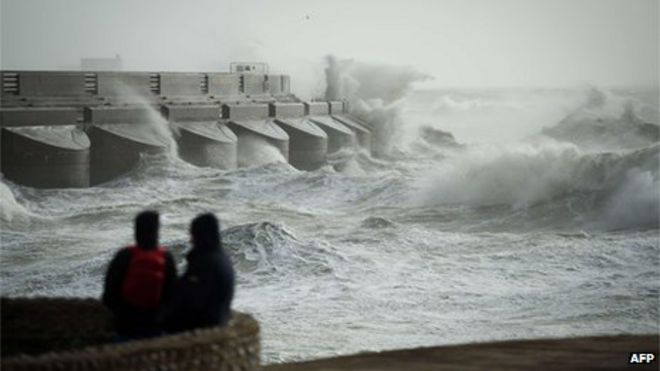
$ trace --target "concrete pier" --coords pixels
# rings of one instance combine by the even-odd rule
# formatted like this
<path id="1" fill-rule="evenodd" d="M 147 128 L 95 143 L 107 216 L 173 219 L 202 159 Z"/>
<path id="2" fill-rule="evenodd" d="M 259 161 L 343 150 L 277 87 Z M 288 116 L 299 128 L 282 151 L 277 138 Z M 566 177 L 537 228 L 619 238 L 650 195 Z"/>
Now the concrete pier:
<path id="1" fill-rule="evenodd" d="M 184 160 L 198 166 L 225 169 L 233 169 L 237 167 L 237 158 L 238 140 L 236 135 L 223 123 L 219 123 L 220 115 L 220 107 L 215 105 L 167 105 L 162 108 L 163 115 L 168 118 L 177 140 L 179 156 Z"/>
<path id="2" fill-rule="evenodd" d="M 265 104 L 246 104 L 242 105 L 228 104 L 222 105 L 222 117 L 226 122 L 228 127 L 237 135 L 238 139 L 239 155 L 242 151 L 242 147 L 250 146 L 251 138 L 259 138 L 274 146 L 288 162 L 289 154 L 289 136 L 284 130 L 275 124 L 273 120 L 269 116 L 269 106 Z"/>
<path id="3" fill-rule="evenodd" d="M 353 146 L 356 141 L 356 136 L 351 129 L 329 116 L 330 109 L 328 103 L 324 102 L 307 102 L 305 105 L 307 114 L 312 122 L 320 127 L 328 136 L 328 153 L 332 153 L 344 148 Z"/>
<path id="4" fill-rule="evenodd" d="M 228 169 L 235 168 L 240 163 L 259 163 L 263 159 L 287 160 L 298 169 L 312 170 L 324 165 L 328 153 L 359 144 L 371 148 L 372 134 L 369 127 L 347 114 L 345 101 L 303 103 L 292 94 L 289 76 L 258 72 L 234 71 L 229 73 L 209 72 L 43 71 L 2 71 L 1 75 L 0 123 L 3 143 L 1 170 L 9 180 L 38 187 L 78 187 L 105 182 L 129 171 L 136 165 L 142 153 L 157 153 L 165 151 L 177 140 L 180 157 L 194 165 Z M 59 126 L 67 126 L 59 130 L 49 129 Z"/>
<path id="5" fill-rule="evenodd" d="M 315 170 L 325 164 L 328 145 L 328 137 L 326 133 L 305 116 L 305 106 L 301 103 L 270 103 L 270 115 L 275 118 L 275 123 L 279 125 L 288 135 L 290 139 L 289 162 L 295 167 L 301 170 Z"/>
<path id="6" fill-rule="evenodd" d="M 131 170 L 139 161 L 141 154 L 146 153 L 152 154 L 165 153 L 170 145 L 169 131 L 163 118 L 150 107 L 138 106 L 136 107 L 95 107 L 85 109 L 85 123 L 92 124 L 87 131 L 91 144 L 91 166 L 90 181 L 92 185 L 106 182 Z"/>

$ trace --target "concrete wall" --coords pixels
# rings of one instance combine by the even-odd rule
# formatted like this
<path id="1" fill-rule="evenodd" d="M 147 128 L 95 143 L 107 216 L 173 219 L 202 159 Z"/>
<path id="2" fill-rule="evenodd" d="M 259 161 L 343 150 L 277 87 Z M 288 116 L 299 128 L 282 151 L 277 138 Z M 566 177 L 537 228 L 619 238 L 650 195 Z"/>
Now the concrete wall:
<path id="1" fill-rule="evenodd" d="M 99 107 L 86 107 L 84 110 L 84 119 L 85 123 L 94 124 L 137 124 L 147 122 L 151 119 L 152 115 L 155 113 L 155 109 L 147 106 L 101 106 Z"/>
<path id="2" fill-rule="evenodd" d="M 239 75 L 235 74 L 219 73 L 208 73 L 208 94 L 215 96 L 235 96 L 240 94 L 239 87 Z"/>
<path id="3" fill-rule="evenodd" d="M 239 120 L 243 120 L 264 119 L 269 117 L 269 106 L 265 104 L 224 104 L 222 107 L 222 118 L 226 119 Z"/>
<path id="4" fill-rule="evenodd" d="M 65 72 L 21 71 L 18 78 L 19 86 L 19 96 L 46 97 L 65 97 L 82 96 L 86 95 L 85 86 L 85 74 L 82 72 Z"/>
<path id="5" fill-rule="evenodd" d="M 165 105 L 161 107 L 161 114 L 171 122 L 209 121 L 218 121 L 221 117 L 221 107 L 217 105 Z"/>
<path id="6" fill-rule="evenodd" d="M 242 74 L 243 84 L 243 93 L 250 95 L 258 95 L 266 93 L 265 86 L 266 88 L 265 79 L 265 75 L 248 74 Z"/>
<path id="7" fill-rule="evenodd" d="M 127 96 L 134 96 L 150 97 L 154 94 L 151 89 L 151 84 L 152 80 L 156 80 L 150 73 L 144 72 L 97 72 L 97 95 L 110 97 Z"/>
<path id="8" fill-rule="evenodd" d="M 305 106 L 301 103 L 270 103 L 269 106 L 270 117 L 300 117 L 304 116 L 305 112 Z"/>
<path id="9" fill-rule="evenodd" d="M 329 106 L 327 102 L 306 102 L 304 103 L 305 107 L 305 114 L 308 115 L 313 116 L 328 115 L 329 113 Z"/>
<path id="10" fill-rule="evenodd" d="M 202 86 L 205 79 L 205 74 L 197 73 L 160 73 L 160 95 L 169 97 L 172 96 L 192 96 L 206 94 L 202 92 Z"/>
<path id="11" fill-rule="evenodd" d="M 52 125 L 76 125 L 79 121 L 80 114 L 77 109 L 71 108 L 59 108 L 55 107 L 41 108 L 19 108 L 16 107 L 12 108 L 0 108 L 0 126 L 6 127 L 19 126 Z"/>
<path id="12" fill-rule="evenodd" d="M 21 105 L 27 98 L 32 104 L 53 105 L 53 100 L 43 101 L 43 98 L 64 99 L 76 99 L 70 102 L 75 104 L 76 100 L 82 105 L 91 104 L 103 104 L 105 100 L 121 99 L 135 102 L 137 96 L 150 101 L 155 101 L 164 97 L 197 97 L 205 99 L 209 97 L 238 97 L 248 95 L 283 95 L 290 94 L 290 78 L 285 75 L 273 75 L 214 73 L 151 72 L 87 71 L 2 71 L 2 88 L 3 106 L 10 104 Z"/>

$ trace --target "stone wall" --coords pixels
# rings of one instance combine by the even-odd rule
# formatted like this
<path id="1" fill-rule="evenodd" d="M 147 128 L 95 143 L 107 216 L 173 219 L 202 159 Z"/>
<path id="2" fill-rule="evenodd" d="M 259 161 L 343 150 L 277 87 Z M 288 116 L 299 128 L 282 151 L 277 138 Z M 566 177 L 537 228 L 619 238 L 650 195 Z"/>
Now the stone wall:
<path id="1" fill-rule="evenodd" d="M 111 316 L 103 305 L 95 299 L 67 298 L 2 298 L 2 370 L 158 370 L 163 369 L 184 370 L 257 370 L 260 366 L 260 340 L 258 323 L 248 314 L 234 312 L 232 319 L 226 327 L 202 329 L 151 339 L 112 344 Z"/>

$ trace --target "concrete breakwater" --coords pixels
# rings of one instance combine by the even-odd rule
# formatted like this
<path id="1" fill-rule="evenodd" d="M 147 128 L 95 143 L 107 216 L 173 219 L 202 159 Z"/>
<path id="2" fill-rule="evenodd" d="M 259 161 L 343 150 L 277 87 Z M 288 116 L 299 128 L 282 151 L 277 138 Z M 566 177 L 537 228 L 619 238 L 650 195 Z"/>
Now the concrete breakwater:
<path id="1" fill-rule="evenodd" d="M 77 72 L 43 71 L 2 71 L 2 103 L 0 107 L 0 122 L 2 141 L 0 170 L 6 178 L 19 184 L 42 188 L 61 188 L 84 187 L 105 182 L 132 170 L 143 153 L 161 153 L 177 147 L 179 156 L 184 160 L 198 166 L 232 169 L 241 163 L 239 155 L 251 150 L 249 146 L 253 137 L 275 148 L 294 166 L 302 170 L 313 170 L 325 164 L 327 154 L 349 146 L 371 147 L 371 131 L 366 125 L 350 115 L 344 102 L 304 102 L 291 93 L 289 76 L 227 73 Z"/>

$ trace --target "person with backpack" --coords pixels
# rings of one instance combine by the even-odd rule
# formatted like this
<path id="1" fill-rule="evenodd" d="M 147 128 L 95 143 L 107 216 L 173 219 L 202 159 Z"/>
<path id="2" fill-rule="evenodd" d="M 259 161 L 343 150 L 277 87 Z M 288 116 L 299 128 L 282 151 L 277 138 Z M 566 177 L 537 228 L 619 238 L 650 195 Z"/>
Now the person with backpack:
<path id="1" fill-rule="evenodd" d="M 136 245 L 125 247 L 118 251 L 110 263 L 106 274 L 102 302 L 113 312 L 115 328 L 119 341 L 130 340 L 157 336 L 163 334 L 162 323 L 163 311 L 171 300 L 173 290 L 177 275 L 175 261 L 171 254 L 158 244 L 159 214 L 154 211 L 144 211 L 137 215 L 134 222 Z"/>
<path id="2" fill-rule="evenodd" d="M 235 273 L 230 260 L 223 250 L 222 246 L 218 219 L 211 212 L 197 216 L 192 222 L 190 230 L 191 236 L 192 248 L 186 257 L 187 265 L 185 272 L 176 282 L 174 295 L 166 323 L 166 332 L 179 332 L 198 328 L 227 325 L 231 317 L 231 303 L 234 295 Z"/>

